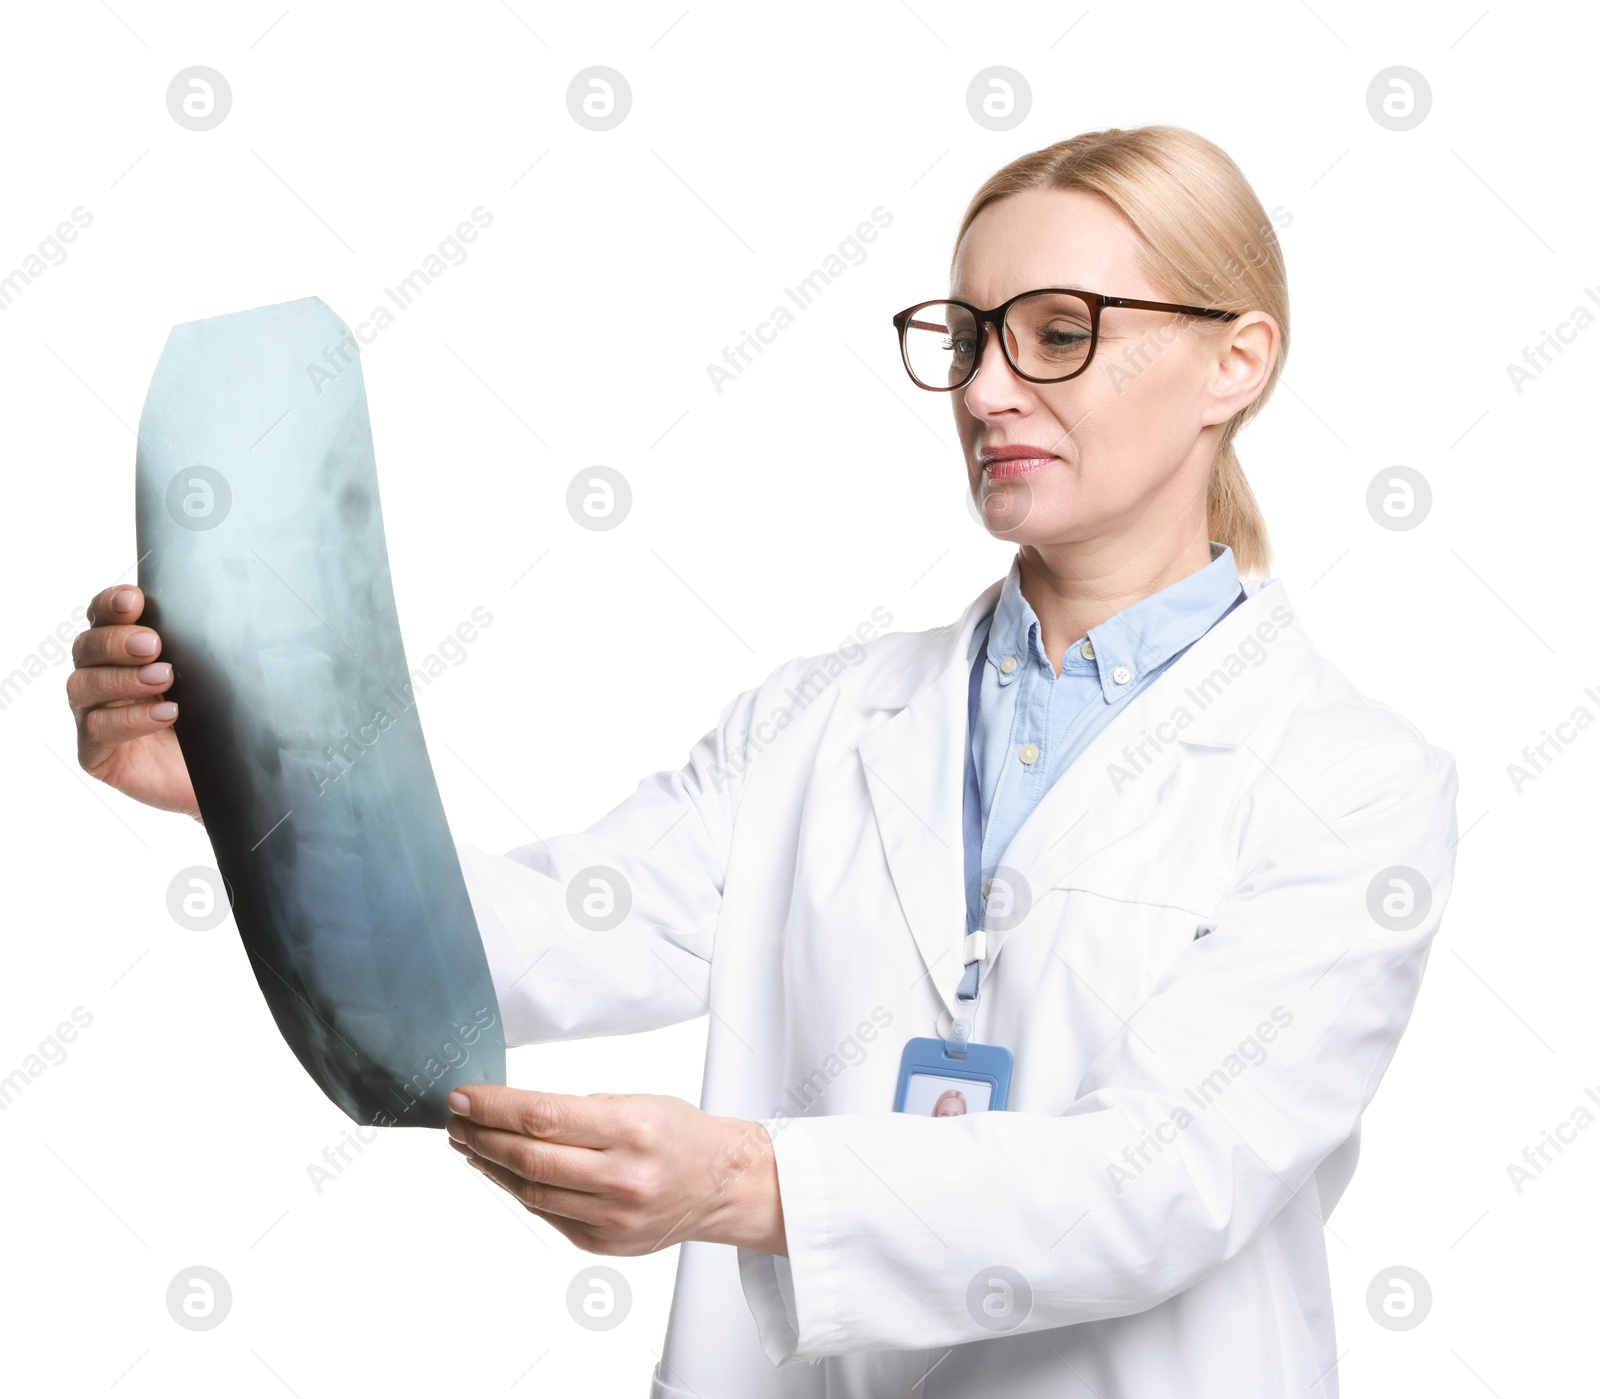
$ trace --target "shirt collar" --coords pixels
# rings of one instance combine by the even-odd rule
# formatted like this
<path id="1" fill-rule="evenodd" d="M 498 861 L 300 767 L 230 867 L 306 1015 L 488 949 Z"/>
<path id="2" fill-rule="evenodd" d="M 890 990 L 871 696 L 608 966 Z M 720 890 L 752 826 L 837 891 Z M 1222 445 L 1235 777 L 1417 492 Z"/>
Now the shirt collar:
<path id="1" fill-rule="evenodd" d="M 1133 692 L 1146 673 L 1160 666 L 1207 632 L 1240 597 L 1241 587 L 1231 547 L 1211 541 L 1211 563 L 1175 583 L 1127 607 L 1089 631 L 1087 639 L 1093 657 L 1082 656 L 1082 639 L 1068 649 L 1061 669 L 1095 670 L 1106 702 L 1115 702 Z M 1023 663 L 1049 666 L 1043 652 L 1037 615 L 1020 591 L 1020 559 L 1015 559 L 1003 585 L 989 631 L 988 658 L 1001 685 L 1010 684 L 1021 672 Z"/>

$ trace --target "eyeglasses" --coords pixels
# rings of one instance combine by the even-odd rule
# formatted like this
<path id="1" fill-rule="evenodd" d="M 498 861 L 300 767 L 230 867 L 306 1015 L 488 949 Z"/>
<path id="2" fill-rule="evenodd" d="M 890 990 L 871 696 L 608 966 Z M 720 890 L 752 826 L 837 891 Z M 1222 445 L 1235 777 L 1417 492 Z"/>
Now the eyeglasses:
<path id="1" fill-rule="evenodd" d="M 1097 346 L 1101 312 L 1106 307 L 1162 311 L 1221 321 L 1237 319 L 1239 312 L 1106 295 L 1073 289 L 1050 288 L 1024 292 L 987 312 L 961 301 L 937 300 L 917 304 L 893 316 L 905 368 L 915 384 L 932 392 L 951 392 L 970 384 L 982 361 L 991 326 L 997 331 L 1007 364 L 1021 379 L 1034 383 L 1055 383 L 1076 377 L 1087 369 Z"/>

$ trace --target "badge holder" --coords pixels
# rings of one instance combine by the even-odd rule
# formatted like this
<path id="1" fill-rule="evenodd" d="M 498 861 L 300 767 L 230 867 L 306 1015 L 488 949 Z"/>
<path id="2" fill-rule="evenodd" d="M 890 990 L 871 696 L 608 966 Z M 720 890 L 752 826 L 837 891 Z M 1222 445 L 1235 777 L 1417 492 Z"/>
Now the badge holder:
<path id="1" fill-rule="evenodd" d="M 963 948 L 965 971 L 955 995 L 965 1014 L 952 1019 L 948 1038 L 924 1037 L 909 1039 L 903 1050 L 893 1110 L 930 1116 L 962 1116 L 972 1112 L 1006 1109 L 1013 1066 L 1012 1052 L 1003 1046 L 974 1043 L 970 1038 L 987 952 L 986 932 L 974 925 L 981 922 L 980 904 L 969 894 L 968 929 Z M 986 639 L 969 676 L 967 761 L 963 808 L 964 865 L 969 892 L 977 889 L 981 859 L 981 802 L 971 749 L 982 669 L 988 648 Z"/>
<path id="2" fill-rule="evenodd" d="M 1003 1046 L 970 1043 L 966 1038 L 970 1022 L 959 1018 L 952 1024 L 952 1038 L 913 1038 L 904 1046 L 893 1110 L 933 1116 L 959 1116 L 978 1111 L 1006 1109 L 1012 1070 L 1012 1053 Z"/>

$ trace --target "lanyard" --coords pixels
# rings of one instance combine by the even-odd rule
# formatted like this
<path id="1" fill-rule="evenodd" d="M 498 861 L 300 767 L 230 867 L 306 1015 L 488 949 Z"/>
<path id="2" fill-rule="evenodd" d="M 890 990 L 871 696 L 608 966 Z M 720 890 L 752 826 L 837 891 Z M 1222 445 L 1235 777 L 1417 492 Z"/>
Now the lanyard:
<path id="1" fill-rule="evenodd" d="M 963 833 L 966 916 L 966 935 L 963 946 L 964 973 L 956 992 L 957 1001 L 970 1004 L 970 1012 L 975 1012 L 983 963 L 986 953 L 986 939 L 983 931 L 984 903 L 981 887 L 983 820 L 981 797 L 973 753 L 983 669 L 987 658 L 988 632 L 970 671 L 967 702 L 967 728 L 963 809 Z"/>

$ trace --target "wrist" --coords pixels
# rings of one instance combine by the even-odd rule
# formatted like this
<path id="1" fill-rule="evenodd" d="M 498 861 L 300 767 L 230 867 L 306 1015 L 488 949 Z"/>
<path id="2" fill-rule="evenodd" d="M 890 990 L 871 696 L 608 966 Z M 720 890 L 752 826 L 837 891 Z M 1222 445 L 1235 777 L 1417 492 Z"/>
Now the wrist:
<path id="1" fill-rule="evenodd" d="M 706 1233 L 712 1240 L 776 1255 L 786 1255 L 787 1247 L 775 1154 L 769 1132 L 760 1122 L 729 1118 L 717 1120 L 723 1127 L 723 1142 L 713 1173 L 716 1196 Z"/>

